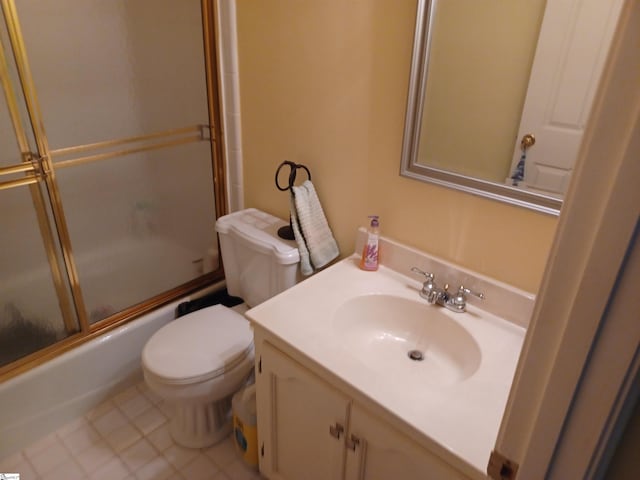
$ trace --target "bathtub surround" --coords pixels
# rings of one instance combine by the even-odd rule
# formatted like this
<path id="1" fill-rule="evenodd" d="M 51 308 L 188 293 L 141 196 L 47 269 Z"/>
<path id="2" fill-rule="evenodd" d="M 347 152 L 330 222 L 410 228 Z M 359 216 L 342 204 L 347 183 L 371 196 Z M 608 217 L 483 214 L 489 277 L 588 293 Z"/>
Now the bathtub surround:
<path id="1" fill-rule="evenodd" d="M 237 4 L 238 42 L 242 115 L 245 203 L 285 218 L 288 206 L 271 182 L 265 181 L 283 159 L 306 164 L 314 173 L 314 183 L 343 256 L 354 249 L 356 227 L 372 210 L 385 219 L 385 234 L 401 242 L 530 292 L 537 291 L 557 222 L 556 218 L 401 177 L 399 170 L 416 4 L 408 0 L 393 2 L 374 0 L 366 2 L 269 0 L 264 2 L 241 2 Z"/>

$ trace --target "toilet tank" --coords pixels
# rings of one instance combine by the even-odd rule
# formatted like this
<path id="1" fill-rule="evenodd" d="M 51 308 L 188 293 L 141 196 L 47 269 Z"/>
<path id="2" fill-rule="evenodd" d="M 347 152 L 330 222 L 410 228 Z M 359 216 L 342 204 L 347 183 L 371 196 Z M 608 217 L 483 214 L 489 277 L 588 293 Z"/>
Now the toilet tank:
<path id="1" fill-rule="evenodd" d="M 298 266 L 300 257 L 295 241 L 282 239 L 277 234 L 277 230 L 288 223 L 281 219 L 256 209 L 245 209 L 219 218 L 216 223 L 216 230 L 219 235 L 220 247 L 228 291 L 230 295 L 237 296 L 243 299 L 247 305 L 253 307 L 294 285 L 300 279 Z"/>

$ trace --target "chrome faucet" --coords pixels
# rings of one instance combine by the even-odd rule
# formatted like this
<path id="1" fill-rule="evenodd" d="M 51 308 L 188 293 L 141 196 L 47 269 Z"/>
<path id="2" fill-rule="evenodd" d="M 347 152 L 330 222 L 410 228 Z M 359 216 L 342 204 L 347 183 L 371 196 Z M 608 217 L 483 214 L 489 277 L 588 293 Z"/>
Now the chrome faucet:
<path id="1" fill-rule="evenodd" d="M 431 273 L 425 272 L 414 266 L 410 271 L 425 276 L 425 280 L 419 295 L 426 300 L 429 304 L 437 304 L 455 312 L 461 313 L 466 311 L 467 295 L 472 295 L 480 299 L 486 298 L 483 293 L 473 291 L 465 286 L 461 285 L 455 294 L 449 292 L 449 285 L 446 283 L 442 289 L 436 285 L 434 275 Z"/>

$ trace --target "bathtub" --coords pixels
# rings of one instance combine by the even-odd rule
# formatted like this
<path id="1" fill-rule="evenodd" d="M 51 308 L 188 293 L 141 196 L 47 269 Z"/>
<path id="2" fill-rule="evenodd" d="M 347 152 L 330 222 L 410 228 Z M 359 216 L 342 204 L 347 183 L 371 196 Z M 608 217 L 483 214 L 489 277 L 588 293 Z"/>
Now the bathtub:
<path id="1" fill-rule="evenodd" d="M 223 287 L 225 283 L 221 282 L 193 295 L 177 300 L 67 352 L 44 364 L 0 384 L 0 459 L 4 458 L 50 432 L 83 415 L 112 395 L 142 380 L 140 361 L 141 352 L 144 345 L 154 332 L 175 318 L 175 310 L 179 303 Z"/>

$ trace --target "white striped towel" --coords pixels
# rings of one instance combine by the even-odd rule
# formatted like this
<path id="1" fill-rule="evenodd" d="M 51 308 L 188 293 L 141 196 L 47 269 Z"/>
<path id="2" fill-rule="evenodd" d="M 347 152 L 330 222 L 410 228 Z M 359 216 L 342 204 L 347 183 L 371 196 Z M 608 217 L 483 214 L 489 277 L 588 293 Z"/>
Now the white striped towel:
<path id="1" fill-rule="evenodd" d="M 316 270 L 325 266 L 339 255 L 339 250 L 325 216 L 314 187 L 310 180 L 306 180 L 301 186 L 292 186 L 291 207 L 291 221 L 295 238 L 299 249 L 301 265 L 301 273 L 306 276 L 310 275 Z"/>

